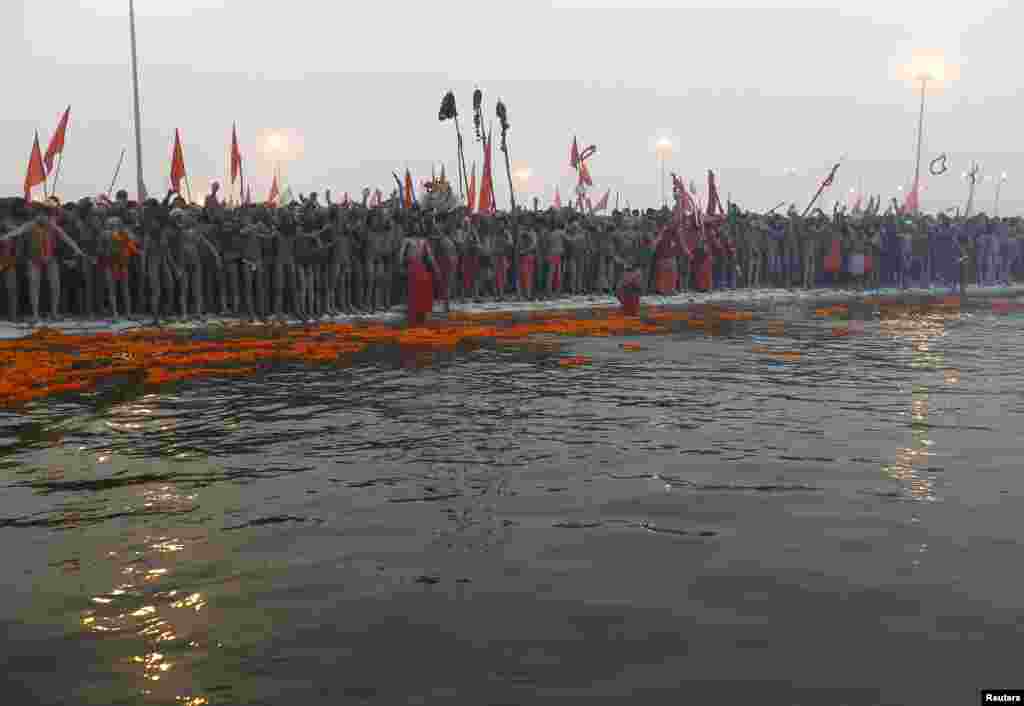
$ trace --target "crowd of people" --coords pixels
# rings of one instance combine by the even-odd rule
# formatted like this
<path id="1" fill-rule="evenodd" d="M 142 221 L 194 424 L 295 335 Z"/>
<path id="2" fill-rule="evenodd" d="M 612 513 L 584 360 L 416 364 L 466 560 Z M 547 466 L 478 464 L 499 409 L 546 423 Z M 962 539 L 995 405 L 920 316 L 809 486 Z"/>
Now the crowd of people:
<path id="1" fill-rule="evenodd" d="M 730 204 L 724 213 L 703 214 L 678 208 L 618 211 L 602 216 L 572 208 L 472 214 L 463 209 L 405 208 L 397 196 L 383 203 L 335 202 L 312 193 L 286 205 L 225 206 L 215 188 L 203 206 L 191 205 L 175 194 L 137 204 L 121 191 L 113 201 L 101 198 L 66 203 L 0 199 L 0 316 L 12 321 L 67 317 L 142 318 L 154 321 L 215 315 L 248 319 L 295 318 L 306 320 L 358 312 L 379 312 L 405 303 L 412 323 L 422 323 L 438 299 L 446 303 L 495 299 L 540 300 L 571 295 L 627 293 L 629 297 L 731 288 L 914 287 L 1006 284 L 1024 274 L 1021 219 L 977 215 L 967 219 L 879 210 L 876 200 L 867 209 L 777 213 L 753 213 Z"/>

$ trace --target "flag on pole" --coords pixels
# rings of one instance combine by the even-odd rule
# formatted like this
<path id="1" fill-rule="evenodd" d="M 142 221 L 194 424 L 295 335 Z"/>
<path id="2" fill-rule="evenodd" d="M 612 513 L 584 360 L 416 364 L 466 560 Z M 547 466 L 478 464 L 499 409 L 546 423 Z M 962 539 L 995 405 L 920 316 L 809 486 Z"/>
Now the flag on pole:
<path id="1" fill-rule="evenodd" d="M 594 186 L 588 169 L 586 165 L 586 162 L 581 160 L 579 163 L 579 180 L 581 184 L 585 184 L 588 186 Z"/>
<path id="2" fill-rule="evenodd" d="M 175 140 L 172 157 L 172 162 L 170 176 L 171 185 L 175 193 L 180 193 L 180 180 L 186 176 L 186 172 L 179 132 L 176 128 L 175 136 Z"/>
<path id="3" fill-rule="evenodd" d="M 919 204 L 919 185 L 916 181 L 913 187 L 906 197 L 903 206 L 903 213 L 915 214 L 918 212 Z"/>
<path id="4" fill-rule="evenodd" d="M 596 213 L 607 209 L 610 193 L 610 188 L 605 194 L 598 202 L 593 209 Z"/>
<path id="5" fill-rule="evenodd" d="M 554 201 L 554 206 L 557 210 L 562 208 L 562 200 L 561 200 L 559 188 L 556 185 L 556 191 Z"/>
<path id="6" fill-rule="evenodd" d="M 70 109 L 70 105 L 64 113 L 53 136 L 43 159 L 47 173 L 52 172 L 54 158 L 63 151 L 65 138 L 69 119 Z"/>
<path id="7" fill-rule="evenodd" d="M 492 157 L 490 137 L 489 135 L 484 138 L 484 161 L 481 180 L 480 191 L 477 207 L 477 211 L 483 213 L 491 213 L 493 209 L 494 195 L 493 190 L 492 167 Z"/>
<path id="8" fill-rule="evenodd" d="M 251 205 L 252 201 L 252 193 L 251 184 L 247 187 L 247 191 L 245 199 L 245 205 Z"/>
<path id="9" fill-rule="evenodd" d="M 719 215 L 725 215 L 720 199 L 715 178 L 713 171 L 708 169 L 708 192 L 707 215 L 712 216 L 716 215 L 716 210 Z"/>
<path id="10" fill-rule="evenodd" d="M 31 201 L 31 189 L 36 186 L 45 182 L 46 176 L 37 131 L 30 155 L 30 158 L 24 183 L 24 197 L 26 201 Z"/>
<path id="11" fill-rule="evenodd" d="M 407 169 L 406 171 L 404 189 L 404 207 L 407 209 L 411 209 L 415 201 L 414 191 L 414 187 L 410 171 Z"/>
<path id="12" fill-rule="evenodd" d="M 278 182 L 276 174 L 275 173 L 273 180 L 269 196 L 268 195 L 267 203 L 270 205 L 276 205 L 280 194 Z"/>
<path id="13" fill-rule="evenodd" d="M 242 158 L 239 147 L 237 137 L 236 126 L 233 124 L 232 135 L 231 160 L 231 182 L 233 185 L 241 172 L 242 164 Z"/>
<path id="14" fill-rule="evenodd" d="M 474 212 L 476 204 L 476 192 L 477 188 L 476 181 L 476 165 L 474 160 L 472 168 L 471 176 L 467 198 L 468 213 L 472 214 Z"/>
<path id="15" fill-rule="evenodd" d="M 577 168 L 580 161 L 580 154 L 576 137 L 574 135 L 573 143 L 571 147 L 570 158 L 570 165 L 573 169 Z"/>

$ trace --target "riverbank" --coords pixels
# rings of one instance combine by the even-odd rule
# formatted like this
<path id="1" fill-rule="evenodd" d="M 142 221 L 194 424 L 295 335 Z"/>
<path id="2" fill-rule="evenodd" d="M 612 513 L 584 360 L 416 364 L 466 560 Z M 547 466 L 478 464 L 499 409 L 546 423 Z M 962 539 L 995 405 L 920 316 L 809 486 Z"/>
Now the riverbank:
<path id="1" fill-rule="evenodd" d="M 704 305 L 734 306 L 740 308 L 779 304 L 832 304 L 856 302 L 874 298 L 896 298 L 913 301 L 956 295 L 957 291 L 947 288 L 846 290 L 828 288 L 807 290 L 763 289 L 719 290 L 707 293 L 685 292 L 675 296 L 650 295 L 643 298 L 642 305 L 683 308 Z M 614 296 L 583 295 L 536 301 L 496 301 L 451 303 L 450 314 L 482 316 L 489 314 L 529 317 L 544 311 L 560 312 L 598 308 L 616 307 L 620 304 Z M 54 322 L 44 320 L 38 324 L 0 322 L 0 339 L 7 340 L 27 337 L 42 326 L 69 334 L 86 335 L 93 333 L 122 333 L 150 327 L 148 319 L 140 317 L 136 320 L 83 319 L 67 318 Z M 402 323 L 405 319 L 405 306 L 401 305 L 384 312 L 335 316 L 318 319 L 313 323 Z M 167 322 L 162 328 L 196 330 L 247 325 L 240 319 L 214 316 L 196 320 Z M 1009 286 L 991 287 L 969 286 L 966 291 L 967 299 L 990 299 L 1024 296 L 1024 283 Z M 443 320 L 446 316 L 443 302 L 435 302 L 432 318 Z M 302 320 L 287 320 L 288 325 L 302 325 Z"/>

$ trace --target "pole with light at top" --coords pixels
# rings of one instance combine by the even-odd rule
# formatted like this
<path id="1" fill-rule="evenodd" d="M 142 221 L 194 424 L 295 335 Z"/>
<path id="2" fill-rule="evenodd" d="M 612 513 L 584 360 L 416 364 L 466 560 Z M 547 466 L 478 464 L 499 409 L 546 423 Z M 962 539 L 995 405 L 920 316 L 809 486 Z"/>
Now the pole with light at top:
<path id="1" fill-rule="evenodd" d="M 141 140 L 141 119 L 138 70 L 137 49 L 134 6 L 133 0 L 129 0 L 130 37 L 133 78 L 136 152 L 138 201 L 140 205 L 145 201 L 146 197 L 143 175 L 143 166 Z"/>
<path id="2" fill-rule="evenodd" d="M 661 195 L 662 207 L 667 207 L 666 179 L 666 175 L 665 164 L 667 159 L 672 155 L 673 147 L 672 142 L 667 138 L 662 138 L 657 142 L 656 151 L 660 163 L 661 171 Z"/>

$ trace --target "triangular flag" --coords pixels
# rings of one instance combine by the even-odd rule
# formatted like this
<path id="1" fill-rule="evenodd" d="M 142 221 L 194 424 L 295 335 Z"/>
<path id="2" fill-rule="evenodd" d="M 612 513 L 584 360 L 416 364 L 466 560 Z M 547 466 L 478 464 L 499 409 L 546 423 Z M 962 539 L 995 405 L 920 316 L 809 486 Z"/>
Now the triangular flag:
<path id="1" fill-rule="evenodd" d="M 476 191 L 477 187 L 476 180 L 476 165 L 474 161 L 472 168 L 471 177 L 469 184 L 469 189 L 467 201 L 468 212 L 471 214 L 474 212 L 476 204 Z"/>
<path id="2" fill-rule="evenodd" d="M 722 207 L 716 183 L 714 174 L 712 170 L 708 170 L 708 192 L 707 215 L 712 216 L 717 213 L 724 216 L 724 210 Z"/>
<path id="3" fill-rule="evenodd" d="M 36 186 L 45 182 L 46 177 L 37 131 L 32 149 L 24 183 L 24 197 L 26 201 L 31 201 L 31 189 Z"/>
<path id="4" fill-rule="evenodd" d="M 598 202 L 594 208 L 594 211 L 600 212 L 607 208 L 610 194 L 610 188 L 605 194 Z"/>
<path id="5" fill-rule="evenodd" d="M 484 137 L 484 162 L 479 197 L 477 207 L 477 212 L 488 213 L 492 212 L 494 197 L 493 190 L 492 167 L 492 156 L 490 140 L 490 135 Z"/>
<path id="6" fill-rule="evenodd" d="M 186 172 L 179 132 L 176 128 L 175 136 L 175 140 L 172 157 L 172 162 L 170 176 L 171 185 L 175 193 L 180 193 L 180 180 L 186 176 Z"/>
<path id="7" fill-rule="evenodd" d="M 231 160 L 231 183 L 234 184 L 242 169 L 242 158 L 238 143 L 236 128 L 233 124 L 232 135 Z"/>
<path id="8" fill-rule="evenodd" d="M 570 157 L 570 166 L 576 170 L 580 160 L 580 155 L 577 140 L 574 136 L 573 143 L 571 148 Z"/>
<path id="9" fill-rule="evenodd" d="M 594 186 L 588 169 L 585 161 L 579 161 L 579 180 L 581 184 L 585 184 L 589 186 Z"/>
<path id="10" fill-rule="evenodd" d="M 275 174 L 272 184 L 269 196 L 268 195 L 267 203 L 271 205 L 276 205 L 279 195 L 279 187 L 277 177 Z"/>
<path id="11" fill-rule="evenodd" d="M 917 214 L 919 207 L 919 185 L 916 181 L 912 189 L 907 195 L 903 205 L 903 213 Z"/>
<path id="12" fill-rule="evenodd" d="M 69 119 L 70 109 L 70 105 L 64 113 L 60 120 L 56 131 L 52 137 L 45 155 L 43 159 L 47 173 L 53 170 L 53 159 L 63 151 L 65 138 Z"/>
<path id="13" fill-rule="evenodd" d="M 407 209 L 411 209 L 415 201 L 413 180 L 412 179 L 410 171 L 407 169 L 406 171 L 404 189 L 404 207 Z"/>
<path id="14" fill-rule="evenodd" d="M 554 206 L 557 210 L 562 208 L 562 202 L 559 189 L 556 185 L 556 191 L 554 201 Z"/>

